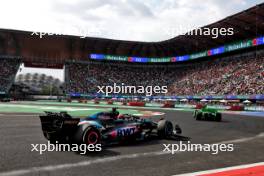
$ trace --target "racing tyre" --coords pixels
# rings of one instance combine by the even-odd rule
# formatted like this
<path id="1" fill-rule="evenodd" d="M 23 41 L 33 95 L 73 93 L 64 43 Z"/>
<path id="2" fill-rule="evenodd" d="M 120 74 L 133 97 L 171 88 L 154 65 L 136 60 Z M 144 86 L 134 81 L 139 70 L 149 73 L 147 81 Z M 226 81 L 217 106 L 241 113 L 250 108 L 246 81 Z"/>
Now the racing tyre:
<path id="1" fill-rule="evenodd" d="M 173 124 L 169 121 L 166 120 L 162 120 L 158 122 L 157 133 L 159 137 L 164 138 L 168 138 L 172 136 L 173 134 Z"/>
<path id="2" fill-rule="evenodd" d="M 56 141 L 60 142 L 59 141 L 59 139 L 52 135 L 47 133 L 44 133 L 45 138 L 50 141 L 51 144 L 56 144 Z"/>
<path id="3" fill-rule="evenodd" d="M 95 144 L 100 144 L 101 142 L 101 135 L 99 131 L 95 128 L 91 127 L 88 127 L 85 131 L 83 137 L 83 142 L 88 145 L 90 144 L 97 145 Z"/>
<path id="4" fill-rule="evenodd" d="M 221 113 L 216 113 L 216 121 L 220 122 L 222 120 L 222 116 Z"/>
<path id="5" fill-rule="evenodd" d="M 197 113 L 195 118 L 197 119 L 195 120 L 201 120 L 202 118 L 202 113 L 198 113 L 200 112 Z"/>
<path id="6" fill-rule="evenodd" d="M 175 130 L 177 134 L 181 134 L 182 132 L 182 131 L 179 125 L 177 123 L 175 126 Z"/>
<path id="7" fill-rule="evenodd" d="M 204 114 L 204 120 L 211 120 L 210 115 L 211 114 L 205 113 Z"/>
<path id="8" fill-rule="evenodd" d="M 60 142 L 54 138 L 49 138 L 50 143 L 52 144 L 56 144 L 56 141 Z"/>

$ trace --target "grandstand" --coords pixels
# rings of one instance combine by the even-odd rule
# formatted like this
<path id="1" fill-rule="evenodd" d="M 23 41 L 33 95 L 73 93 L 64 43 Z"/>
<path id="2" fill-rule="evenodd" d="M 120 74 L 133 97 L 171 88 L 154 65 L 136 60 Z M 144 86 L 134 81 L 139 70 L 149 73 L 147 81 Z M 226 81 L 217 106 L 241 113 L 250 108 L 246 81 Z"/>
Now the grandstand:
<path id="1" fill-rule="evenodd" d="M 20 59 L 12 58 L 0 58 L 0 94 L 5 94 L 9 91 L 11 87 L 13 82 L 14 82 L 15 76 L 17 72 L 20 65 Z"/>
<path id="2" fill-rule="evenodd" d="M 264 58 L 262 54 L 257 56 L 253 53 L 245 55 L 237 55 L 229 57 L 212 60 L 195 63 L 196 64 L 190 63 L 183 66 L 182 67 L 153 65 L 149 66 L 122 64 L 94 63 L 85 64 L 81 63 L 74 63 L 68 64 L 66 68 L 69 76 L 66 79 L 68 92 L 76 92 L 84 94 L 95 94 L 98 90 L 97 85 L 113 85 L 113 83 L 138 86 L 161 86 L 166 85 L 169 89 L 168 95 L 186 95 L 200 95 L 204 96 L 209 95 L 249 95 L 264 94 Z"/>
<path id="3" fill-rule="evenodd" d="M 165 95 L 172 96 L 219 96 L 232 95 L 253 96 L 257 95 L 263 98 L 264 92 L 263 80 L 264 68 L 263 64 L 264 24 L 264 3 L 263 3 L 214 23 L 201 28 L 216 28 L 225 27 L 234 28 L 234 35 L 230 36 L 220 36 L 214 39 L 212 36 L 192 35 L 185 34 L 165 41 L 157 42 L 137 42 L 116 40 L 95 38 L 82 38 L 75 36 L 60 36 L 48 35 L 41 38 L 38 36 L 33 36 L 31 32 L 0 29 L 0 55 L 2 59 L 0 60 L 1 78 L 1 85 L 0 90 L 3 94 L 8 92 L 14 80 L 17 71 L 21 61 L 27 67 L 31 67 L 61 69 L 65 66 L 65 77 L 66 93 L 70 95 L 84 95 L 95 94 L 99 85 L 110 85 L 114 83 L 138 86 L 168 86 L 169 92 Z"/>

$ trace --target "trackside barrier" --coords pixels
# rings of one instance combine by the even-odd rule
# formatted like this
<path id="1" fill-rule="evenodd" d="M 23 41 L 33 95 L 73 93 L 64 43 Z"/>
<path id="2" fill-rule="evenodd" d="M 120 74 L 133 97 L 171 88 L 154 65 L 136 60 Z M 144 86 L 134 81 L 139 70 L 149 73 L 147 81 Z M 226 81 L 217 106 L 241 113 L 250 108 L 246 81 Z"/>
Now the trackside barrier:
<path id="1" fill-rule="evenodd" d="M 244 110 L 244 106 L 234 105 L 236 106 L 231 106 L 230 109 L 227 110 L 236 111 L 243 111 Z"/>
<path id="2" fill-rule="evenodd" d="M 245 106 L 245 108 L 243 108 L 247 111 L 255 111 L 264 112 L 264 106 Z"/>
<path id="3" fill-rule="evenodd" d="M 164 103 L 162 107 L 165 108 L 174 108 L 175 106 L 175 104 L 173 103 Z"/>
<path id="4" fill-rule="evenodd" d="M 177 104 L 176 103 L 175 108 L 181 108 L 194 109 L 196 108 L 196 105 L 186 104 Z"/>
<path id="5" fill-rule="evenodd" d="M 159 108 L 163 106 L 163 104 L 159 103 L 146 103 L 145 105 L 149 107 L 158 107 Z"/>
<path id="6" fill-rule="evenodd" d="M 199 104 L 197 104 L 195 108 L 196 109 L 201 109 L 205 107 L 205 105 Z"/>
<path id="7" fill-rule="evenodd" d="M 138 106 L 142 107 L 145 106 L 145 102 L 130 102 L 129 101 L 128 106 Z"/>
<path id="8" fill-rule="evenodd" d="M 200 106 L 200 104 L 180 104 L 166 103 L 163 104 L 159 103 L 154 103 L 136 102 L 127 102 L 125 101 L 116 103 L 116 102 L 110 100 L 105 102 L 105 104 L 107 104 L 113 105 L 114 104 L 119 105 L 138 106 L 144 107 L 145 106 L 150 107 L 154 107 L 173 108 L 192 109 L 200 109 L 203 105 Z M 264 112 L 264 106 L 258 105 L 249 105 L 239 106 L 221 105 L 207 105 L 207 108 L 222 110 L 241 111 L 249 111 Z M 79 100 L 75 101 L 71 99 L 66 99 L 66 102 L 71 103 L 71 102 L 88 103 L 88 101 L 86 100 Z M 101 104 L 100 103 L 99 99 L 95 99 L 91 101 L 90 102 L 90 103 L 99 104 Z"/>
<path id="9" fill-rule="evenodd" d="M 222 110 L 227 110 L 231 108 L 231 106 L 217 105 L 207 105 L 208 108 Z"/>
<path id="10" fill-rule="evenodd" d="M 113 101 L 110 100 L 106 102 L 108 103 L 106 104 L 113 105 Z"/>
<path id="11" fill-rule="evenodd" d="M 94 104 L 100 104 L 100 101 L 98 100 L 94 100 Z"/>

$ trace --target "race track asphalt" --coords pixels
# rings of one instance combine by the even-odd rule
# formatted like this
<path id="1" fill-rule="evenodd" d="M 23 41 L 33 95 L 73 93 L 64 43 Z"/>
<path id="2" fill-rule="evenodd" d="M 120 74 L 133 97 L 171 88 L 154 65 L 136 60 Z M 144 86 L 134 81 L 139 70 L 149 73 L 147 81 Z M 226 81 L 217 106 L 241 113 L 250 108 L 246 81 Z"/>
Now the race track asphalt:
<path id="1" fill-rule="evenodd" d="M 168 111 L 164 110 L 166 118 L 174 123 L 177 122 L 181 126 L 183 131 L 182 136 L 189 137 L 192 144 L 234 143 L 234 152 L 221 152 L 215 156 L 209 152 L 180 152 L 173 155 L 171 154 L 162 153 L 163 144 L 179 144 L 180 141 L 174 140 L 152 140 L 129 145 L 120 145 L 109 147 L 98 153 L 91 153 L 83 155 L 73 152 L 47 152 L 41 155 L 37 152 L 31 152 L 31 144 L 38 144 L 47 143 L 42 134 L 39 118 L 37 114 L 6 114 L 0 113 L 0 176 L 4 175 L 9 176 L 25 175 L 40 176 L 69 176 L 73 175 L 100 176 L 127 176 L 166 176 L 219 168 L 244 164 L 255 163 L 264 161 L 264 117 L 257 117 L 223 114 L 223 122 L 194 121 L 190 112 Z"/>

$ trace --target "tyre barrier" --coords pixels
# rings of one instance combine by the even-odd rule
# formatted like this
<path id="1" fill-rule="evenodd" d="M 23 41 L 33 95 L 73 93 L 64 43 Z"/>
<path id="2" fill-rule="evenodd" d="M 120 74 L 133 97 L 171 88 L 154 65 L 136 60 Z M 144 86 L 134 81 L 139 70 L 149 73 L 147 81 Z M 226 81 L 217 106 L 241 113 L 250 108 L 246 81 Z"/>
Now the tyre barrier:
<path id="1" fill-rule="evenodd" d="M 238 106 L 232 106 L 227 110 L 234 111 L 244 111 L 244 106 L 240 106 L 236 105 Z"/>
<path id="2" fill-rule="evenodd" d="M 135 106 L 144 107 L 145 106 L 145 102 L 130 102 L 129 101 L 128 106 Z"/>
<path id="3" fill-rule="evenodd" d="M 205 107 L 205 105 L 199 104 L 197 104 L 195 108 L 196 109 L 201 109 Z"/>
<path id="4" fill-rule="evenodd" d="M 113 101 L 107 101 L 108 106 L 109 105 L 113 105 Z"/>
<path id="5" fill-rule="evenodd" d="M 175 106 L 175 104 L 173 103 L 164 103 L 162 107 L 163 108 L 174 108 Z"/>

